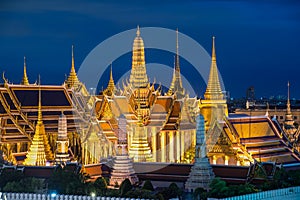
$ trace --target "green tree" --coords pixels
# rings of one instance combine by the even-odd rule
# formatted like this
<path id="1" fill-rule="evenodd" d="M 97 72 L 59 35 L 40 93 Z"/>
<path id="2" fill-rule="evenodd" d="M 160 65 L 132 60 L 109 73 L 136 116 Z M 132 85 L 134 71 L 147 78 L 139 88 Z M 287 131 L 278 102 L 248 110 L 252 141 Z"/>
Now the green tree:
<path id="1" fill-rule="evenodd" d="M 193 193 L 193 199 L 198 200 L 207 199 L 207 193 L 205 189 L 201 188 L 196 188 L 194 192 Z"/>
<path id="2" fill-rule="evenodd" d="M 143 190 L 143 189 L 136 188 L 135 190 L 131 190 L 126 193 L 125 196 L 125 197 L 134 198 L 152 199 L 155 199 L 155 195 L 153 195 L 151 191 L 147 190 Z"/>
<path id="3" fill-rule="evenodd" d="M 163 194 L 164 199 L 169 199 L 179 197 L 181 197 L 183 192 L 182 191 L 177 185 L 176 183 L 171 183 L 168 188 L 166 188 L 162 191 L 161 192 L 162 196 Z"/>
<path id="4" fill-rule="evenodd" d="M 288 180 L 287 180 L 290 185 L 296 186 L 300 186 L 300 171 L 298 170 L 292 170 L 287 172 L 288 176 Z"/>
<path id="5" fill-rule="evenodd" d="M 19 181 L 13 181 L 9 182 L 4 186 L 3 191 L 6 192 L 17 192 L 32 193 L 41 192 L 45 185 L 43 180 L 32 177 L 27 177 L 29 178 L 24 178 Z"/>
<path id="6" fill-rule="evenodd" d="M 86 183 L 87 178 L 88 178 L 85 174 L 79 173 L 75 173 L 71 171 L 66 170 L 59 167 L 56 170 L 48 180 L 48 189 L 50 190 L 54 190 L 61 194 L 66 194 L 89 195 L 89 191 L 86 187 L 90 186 L 90 184 Z"/>
<path id="7" fill-rule="evenodd" d="M 24 176 L 22 172 L 17 170 L 7 169 L 2 169 L 2 171 L 0 173 L 0 188 L 2 188 L 9 182 L 15 181 L 18 182 L 23 178 L 24 178 Z"/>
<path id="8" fill-rule="evenodd" d="M 122 197 L 128 192 L 131 190 L 132 190 L 133 187 L 129 179 L 126 178 L 121 184 L 120 187 L 119 191 L 120 189 L 120 194 Z"/>
<path id="9" fill-rule="evenodd" d="M 93 184 L 96 191 L 97 195 L 105 195 L 105 193 L 107 189 L 107 183 L 105 179 L 106 178 L 100 177 L 96 179 L 96 180 Z"/>
<path id="10" fill-rule="evenodd" d="M 210 189 L 209 196 L 210 197 L 217 198 L 221 198 L 225 197 L 228 192 L 228 188 L 225 181 L 224 181 L 217 177 L 218 178 L 213 179 L 213 180 L 210 185 L 211 191 Z"/>
<path id="11" fill-rule="evenodd" d="M 142 188 L 144 190 L 154 191 L 154 188 L 150 180 L 146 180 Z"/>

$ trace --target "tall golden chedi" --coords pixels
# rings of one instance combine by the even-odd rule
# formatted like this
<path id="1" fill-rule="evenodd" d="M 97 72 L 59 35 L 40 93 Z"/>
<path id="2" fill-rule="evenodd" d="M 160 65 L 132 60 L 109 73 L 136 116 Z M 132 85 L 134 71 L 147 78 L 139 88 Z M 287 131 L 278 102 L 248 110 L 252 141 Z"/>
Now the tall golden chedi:
<path id="1" fill-rule="evenodd" d="M 58 136 L 56 142 L 56 143 L 55 162 L 58 164 L 63 164 L 69 161 L 70 160 L 69 157 L 68 150 L 69 140 L 67 134 L 67 120 L 66 116 L 62 113 L 59 118 L 58 125 Z"/>
<path id="2" fill-rule="evenodd" d="M 167 93 L 167 95 L 171 95 L 175 94 L 178 99 L 183 99 L 181 98 L 185 97 L 185 90 L 182 85 L 181 74 L 180 70 L 179 57 L 179 47 L 178 32 L 178 28 L 176 31 L 176 53 L 174 65 L 174 69 L 172 81 L 169 89 Z"/>
<path id="3" fill-rule="evenodd" d="M 143 124 L 140 109 L 140 104 L 138 104 L 138 111 L 137 109 L 138 115 L 138 121 L 135 127 L 133 127 L 134 131 L 133 132 L 133 136 L 130 148 L 129 149 L 129 153 L 130 157 L 132 157 L 134 162 L 147 162 L 152 161 L 152 157 L 151 150 L 148 143 L 147 138 L 147 133 L 146 129 Z"/>
<path id="4" fill-rule="evenodd" d="M 53 161 L 53 156 L 48 140 L 45 129 L 42 119 L 41 103 L 42 99 L 41 94 L 41 90 L 39 90 L 38 111 L 38 120 L 35 129 L 34 137 L 33 137 L 28 153 L 24 162 L 24 165 L 41 166 L 45 166 L 46 162 L 50 162 Z"/>
<path id="5" fill-rule="evenodd" d="M 200 113 L 204 116 L 206 122 L 205 125 L 206 130 L 208 130 L 211 125 L 217 120 L 221 120 L 225 117 L 223 116 L 228 116 L 228 112 L 226 100 L 223 93 L 222 94 L 221 86 L 219 78 L 218 70 L 216 61 L 215 42 L 215 37 L 213 37 L 212 44 L 212 58 L 210 70 L 209 77 L 205 94 L 204 95 L 204 99 L 201 99 L 199 105 L 200 109 Z"/>
<path id="6" fill-rule="evenodd" d="M 138 25 L 137 29 L 136 36 L 134 40 L 133 46 L 132 61 L 132 67 L 129 81 L 132 88 L 143 88 L 147 87 L 149 83 L 146 71 L 145 57 L 144 48 L 144 44 L 143 40 L 140 35 L 140 29 Z"/>

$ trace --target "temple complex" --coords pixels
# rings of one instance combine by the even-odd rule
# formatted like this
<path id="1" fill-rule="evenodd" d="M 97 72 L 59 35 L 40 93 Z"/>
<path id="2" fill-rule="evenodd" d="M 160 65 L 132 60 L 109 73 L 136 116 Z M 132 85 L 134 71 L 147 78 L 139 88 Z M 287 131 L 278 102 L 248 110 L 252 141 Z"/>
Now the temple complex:
<path id="1" fill-rule="evenodd" d="M 26 64 L 24 59 L 24 74 L 22 80 L 22 84 L 12 84 L 3 76 L 4 83 L 0 86 L 0 133 L 0 137 L 1 143 L 0 148 L 6 156 L 9 162 L 21 164 L 28 164 L 30 159 L 34 159 L 30 164 L 34 164 L 35 156 L 30 156 L 43 136 L 44 141 L 48 140 L 50 151 L 58 156 L 58 152 L 63 153 L 67 153 L 70 161 L 76 161 L 85 164 L 99 163 L 101 159 L 107 158 L 115 154 L 114 145 L 106 136 L 97 120 L 96 115 L 92 115 L 91 109 L 95 103 L 95 97 L 90 95 L 84 85 L 79 80 L 76 74 L 75 69 L 74 55 L 72 46 L 72 62 L 70 74 L 65 82 L 61 85 L 43 85 L 29 84 L 26 69 Z M 67 137 L 69 142 L 67 147 L 65 135 L 60 131 L 63 126 L 66 126 Z M 60 115 L 63 112 L 66 119 L 66 123 L 59 124 Z M 46 161 L 54 165 L 55 157 L 47 158 Z M 66 145 L 63 151 L 58 143 Z M 47 157 L 48 156 L 49 148 L 45 149 Z M 23 161 L 27 154 L 26 162 Z M 42 160 L 41 165 L 46 164 Z M 41 97 L 39 102 L 39 93 Z"/>
<path id="2" fill-rule="evenodd" d="M 182 86 L 179 62 L 178 32 L 177 30 L 176 51 L 176 55 L 173 78 L 170 89 L 165 96 L 161 94 L 160 88 L 156 88 L 149 81 L 147 74 L 145 62 L 144 42 L 141 36 L 141 32 L 138 26 L 135 38 L 133 42 L 132 59 L 132 65 L 129 80 L 124 82 L 122 89 L 114 86 L 111 71 L 110 79 L 107 87 L 103 92 L 96 96 L 96 114 L 103 130 L 108 133 L 110 138 L 115 141 L 114 130 L 116 130 L 116 121 L 120 116 L 124 116 L 126 120 L 126 127 L 128 142 L 129 155 L 136 161 L 171 162 L 185 162 L 189 163 L 193 161 L 190 156 L 195 146 L 195 116 L 198 111 L 198 102 L 197 98 L 191 98 L 186 95 Z"/>
<path id="3" fill-rule="evenodd" d="M 107 88 L 95 95 L 89 93 L 84 84 L 78 79 L 75 68 L 74 50 L 72 45 L 72 53 L 70 74 L 61 85 L 44 85 L 30 84 L 29 78 L 26 71 L 26 61 L 24 57 L 24 72 L 21 84 L 12 84 L 3 76 L 4 83 L 0 85 L 0 148 L 6 156 L 7 161 L 17 164 L 30 165 L 52 165 L 70 162 L 77 162 L 86 165 L 105 163 L 113 163 L 112 183 L 119 182 L 125 177 L 132 177 L 131 182 L 136 183 L 131 159 L 135 162 L 171 163 L 194 164 L 193 171 L 197 174 L 199 170 L 197 166 L 209 161 L 212 166 L 218 165 L 231 166 L 249 166 L 256 162 L 272 162 L 287 165 L 295 165 L 300 163 L 300 152 L 299 132 L 294 123 L 289 97 L 289 90 L 284 122 L 280 124 L 275 116 L 269 112 L 254 116 L 240 113 L 228 114 L 227 103 L 222 90 L 216 58 L 215 37 L 212 41 L 212 56 L 207 86 L 203 100 L 196 97 L 190 97 L 183 86 L 180 71 L 179 41 L 177 29 L 174 44 L 176 51 L 173 75 L 169 90 L 165 94 L 148 78 L 146 66 L 145 49 L 141 31 L 138 26 L 133 43 L 131 69 L 129 79 L 123 81 L 122 87 L 117 87 L 113 78 L 113 70 L 111 66 Z M 196 135 L 196 118 L 200 113 L 204 118 L 205 138 L 201 129 L 201 137 Z M 122 138 L 126 137 L 126 145 L 120 142 L 120 129 L 125 133 Z M 206 155 L 207 161 L 199 158 L 200 152 Z M 206 150 L 198 150 L 199 145 L 204 145 L 206 142 Z"/>

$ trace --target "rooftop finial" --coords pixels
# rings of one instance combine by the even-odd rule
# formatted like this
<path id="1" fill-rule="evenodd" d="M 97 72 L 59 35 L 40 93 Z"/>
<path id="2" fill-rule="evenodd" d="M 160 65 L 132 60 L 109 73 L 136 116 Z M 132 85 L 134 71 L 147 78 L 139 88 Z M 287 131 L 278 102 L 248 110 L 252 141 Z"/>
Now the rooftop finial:
<path id="1" fill-rule="evenodd" d="M 29 85 L 29 83 L 26 70 L 26 58 L 24 55 L 24 67 L 23 71 L 24 69 L 23 73 L 23 77 L 21 83 L 23 85 Z"/>
<path id="2" fill-rule="evenodd" d="M 178 57 L 179 53 L 179 46 L 178 33 L 178 27 L 176 30 L 176 54 Z"/>
<path id="3" fill-rule="evenodd" d="M 140 36 L 140 28 L 138 24 L 136 34 L 138 36 Z"/>
<path id="4" fill-rule="evenodd" d="M 288 90 L 287 104 L 287 112 L 288 114 L 291 113 L 290 102 L 290 85 L 289 80 L 287 84 Z"/>
<path id="5" fill-rule="evenodd" d="M 212 39 L 212 61 L 214 61 L 215 63 L 216 59 L 215 46 L 215 36 L 213 36 Z"/>
<path id="6" fill-rule="evenodd" d="M 41 87 L 40 74 L 38 78 L 39 78 L 39 90 L 38 105 L 38 122 L 36 123 L 40 123 L 38 124 L 42 123 L 42 118 L 41 103 L 42 99 L 41 98 Z"/>
<path id="7" fill-rule="evenodd" d="M 72 45 L 72 64 L 71 68 L 72 66 L 71 71 L 75 72 L 75 68 L 74 59 L 74 45 Z"/>
<path id="8" fill-rule="evenodd" d="M 71 87 L 75 86 L 75 87 L 77 86 L 79 82 L 75 69 L 74 54 L 74 47 L 72 44 L 72 59 L 71 70 L 68 78 L 66 82 L 68 86 L 68 87 L 72 88 Z"/>
<path id="9" fill-rule="evenodd" d="M 110 80 L 113 80 L 112 68 L 112 64 L 111 62 L 110 69 Z"/>

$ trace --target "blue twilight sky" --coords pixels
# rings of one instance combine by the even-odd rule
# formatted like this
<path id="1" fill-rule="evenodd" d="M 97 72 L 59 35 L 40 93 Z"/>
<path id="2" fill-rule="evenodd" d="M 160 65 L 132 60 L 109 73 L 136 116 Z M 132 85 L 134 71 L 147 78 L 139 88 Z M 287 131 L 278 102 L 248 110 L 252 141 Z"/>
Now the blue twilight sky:
<path id="1" fill-rule="evenodd" d="M 179 31 L 191 37 L 201 44 L 207 51 L 211 52 L 211 36 L 216 35 L 217 58 L 218 66 L 226 87 L 232 97 L 244 97 L 248 86 L 255 86 L 256 97 L 286 94 L 287 81 L 291 81 L 291 97 L 300 98 L 300 1 L 253 1 L 234 0 L 220 1 L 214 0 L 198 1 L 194 0 L 152 1 L 80 1 L 76 0 L 68 1 L 64 0 L 36 1 L 32 0 L 22 1 L 0 0 L 0 72 L 5 71 L 5 75 L 11 82 L 18 83 L 21 79 L 23 71 L 23 56 L 27 56 L 27 70 L 30 82 L 34 82 L 40 73 L 43 84 L 61 84 L 69 72 L 71 63 L 70 57 L 71 45 L 75 44 L 75 62 L 77 70 L 91 50 L 102 41 L 115 34 L 134 28 L 138 25 L 142 27 L 154 26 L 174 29 L 178 27 Z M 173 67 L 173 56 L 148 50 L 146 54 L 146 61 L 162 63 Z M 127 54 L 114 63 L 114 78 L 118 79 L 124 70 L 130 69 L 131 54 Z M 198 95 L 202 97 L 205 87 L 203 81 L 196 79 L 191 82 Z M 182 61 L 181 66 L 182 74 L 188 77 L 191 72 L 188 62 Z M 107 79 L 100 80 L 100 87 L 105 83 Z"/>

